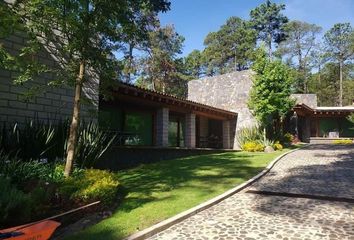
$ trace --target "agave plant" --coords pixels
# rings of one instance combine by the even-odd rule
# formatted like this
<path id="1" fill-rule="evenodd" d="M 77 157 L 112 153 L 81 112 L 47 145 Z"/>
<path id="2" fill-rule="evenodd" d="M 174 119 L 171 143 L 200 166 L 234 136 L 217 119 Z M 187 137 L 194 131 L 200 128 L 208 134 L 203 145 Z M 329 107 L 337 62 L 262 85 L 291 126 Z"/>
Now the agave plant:
<path id="1" fill-rule="evenodd" d="M 95 163 L 107 150 L 112 144 L 115 139 L 115 136 L 108 132 L 102 131 L 96 123 L 91 122 L 88 124 L 82 123 L 80 127 L 78 142 L 76 150 L 76 163 L 79 167 L 84 168 L 89 168 L 93 167 Z"/>
<path id="2" fill-rule="evenodd" d="M 263 139 L 263 137 L 261 129 L 257 126 L 252 126 L 254 127 L 246 127 L 241 129 L 237 131 L 236 137 L 239 144 L 242 146 L 247 142 L 254 142 L 259 141 Z"/>

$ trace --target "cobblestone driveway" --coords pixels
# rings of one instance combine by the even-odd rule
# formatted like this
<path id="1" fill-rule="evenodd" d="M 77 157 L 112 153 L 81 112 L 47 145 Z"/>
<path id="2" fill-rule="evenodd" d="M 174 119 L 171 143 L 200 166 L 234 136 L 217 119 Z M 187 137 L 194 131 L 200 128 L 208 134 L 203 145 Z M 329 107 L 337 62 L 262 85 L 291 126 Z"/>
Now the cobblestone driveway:
<path id="1" fill-rule="evenodd" d="M 225 200 L 220 203 L 181 222 L 150 238 L 155 239 L 252 239 L 347 239 L 354 240 L 354 146 L 313 145 L 308 148 L 292 153 L 281 159 L 267 175 L 247 189 Z M 286 193 L 307 195 L 305 197 L 294 197 L 262 195 L 247 192 L 248 190 L 278 193 Z M 329 200 L 315 200 L 310 195 L 333 198 Z M 332 201 L 336 198 L 343 198 L 342 201 Z"/>

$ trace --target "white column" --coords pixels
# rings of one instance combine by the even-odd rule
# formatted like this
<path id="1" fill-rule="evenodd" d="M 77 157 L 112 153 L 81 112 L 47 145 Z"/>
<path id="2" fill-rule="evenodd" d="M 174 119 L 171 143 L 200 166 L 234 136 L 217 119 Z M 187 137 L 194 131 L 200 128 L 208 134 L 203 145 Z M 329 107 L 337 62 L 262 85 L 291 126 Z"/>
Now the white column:
<path id="1" fill-rule="evenodd" d="M 185 115 L 186 122 L 185 120 L 185 144 L 187 148 L 195 148 L 196 146 L 196 118 L 195 114 L 191 113 L 189 113 Z"/>
<path id="2" fill-rule="evenodd" d="M 166 147 L 168 146 L 168 137 L 169 117 L 169 109 L 167 108 L 162 108 L 157 111 L 156 124 L 156 144 L 157 146 Z"/>

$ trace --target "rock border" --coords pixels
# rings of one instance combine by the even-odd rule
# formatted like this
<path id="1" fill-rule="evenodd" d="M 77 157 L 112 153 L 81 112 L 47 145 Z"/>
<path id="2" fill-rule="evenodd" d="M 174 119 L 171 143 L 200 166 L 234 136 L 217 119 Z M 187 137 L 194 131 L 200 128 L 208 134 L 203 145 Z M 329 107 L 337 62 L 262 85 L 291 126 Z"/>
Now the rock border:
<path id="1" fill-rule="evenodd" d="M 241 191 L 262 177 L 269 172 L 280 159 L 289 154 L 307 147 L 311 144 L 307 144 L 297 148 L 289 151 L 279 156 L 275 159 L 261 172 L 255 176 L 243 183 L 227 191 L 226 192 L 211 199 L 194 207 L 156 224 L 143 230 L 129 236 L 122 240 L 140 240 L 145 239 L 154 235 L 192 216 L 198 213 L 215 205 L 229 197 Z"/>

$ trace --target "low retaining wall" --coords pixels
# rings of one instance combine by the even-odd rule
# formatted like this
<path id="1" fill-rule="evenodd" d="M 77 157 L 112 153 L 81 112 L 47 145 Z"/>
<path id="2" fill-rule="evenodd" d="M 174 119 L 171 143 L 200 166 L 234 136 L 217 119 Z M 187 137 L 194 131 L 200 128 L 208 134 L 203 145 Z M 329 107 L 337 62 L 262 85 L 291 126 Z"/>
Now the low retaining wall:
<path id="1" fill-rule="evenodd" d="M 97 162 L 96 167 L 102 169 L 109 169 L 114 171 L 124 169 L 131 168 L 137 166 L 141 164 L 151 163 L 163 160 L 167 160 L 190 156 L 210 154 L 215 153 L 232 152 L 236 150 L 207 149 L 198 149 L 176 148 L 168 148 L 146 147 L 114 147 L 103 155 L 99 161 Z"/>
<path id="2" fill-rule="evenodd" d="M 342 140 L 349 139 L 351 138 L 345 138 L 347 137 L 341 138 L 327 138 L 315 137 L 311 137 L 310 140 L 310 144 L 333 144 L 333 142 L 337 140 Z"/>

